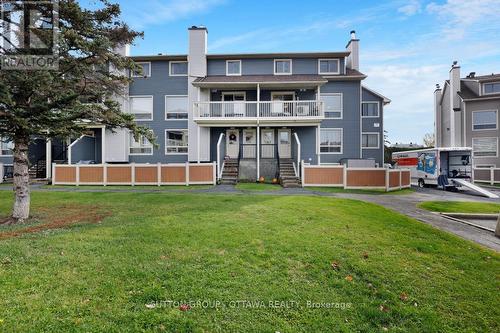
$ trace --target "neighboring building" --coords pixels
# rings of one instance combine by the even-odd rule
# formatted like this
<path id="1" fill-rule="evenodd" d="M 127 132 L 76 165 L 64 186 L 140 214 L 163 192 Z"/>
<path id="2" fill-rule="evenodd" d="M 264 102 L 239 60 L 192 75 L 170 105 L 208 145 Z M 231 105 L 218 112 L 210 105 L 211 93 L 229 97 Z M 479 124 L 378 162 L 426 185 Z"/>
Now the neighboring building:
<path id="1" fill-rule="evenodd" d="M 435 91 L 435 123 L 436 143 L 437 147 L 473 147 L 474 167 L 500 167 L 500 157 L 498 151 L 500 132 L 498 124 L 500 104 L 500 74 L 476 76 L 474 72 L 464 78 L 460 78 L 460 68 L 455 61 L 450 71 L 450 79 L 446 80 L 442 89 L 438 85 Z"/>
<path id="2" fill-rule="evenodd" d="M 410 142 L 411 143 L 396 143 L 392 145 L 391 144 L 391 148 L 405 149 L 417 149 L 425 147 L 422 145 Z"/>
<path id="3" fill-rule="evenodd" d="M 207 28 L 194 26 L 189 29 L 188 55 L 159 55 L 130 57 L 142 67 L 142 74 L 132 73 L 133 80 L 129 88 L 129 96 L 123 100 L 124 110 L 134 114 L 139 124 L 149 127 L 156 135 L 159 148 L 155 148 L 145 139 L 136 140 L 125 131 L 111 132 L 98 126 L 89 130 L 89 135 L 72 142 L 68 158 L 72 164 L 81 161 L 116 163 L 132 162 L 143 163 L 221 162 L 224 157 L 238 160 L 240 178 L 256 180 L 259 176 L 274 177 L 278 171 L 278 158 L 296 162 L 299 158 L 310 164 L 341 163 L 347 159 L 373 159 L 379 166 L 383 166 L 383 108 L 391 100 L 362 85 L 365 75 L 359 71 L 359 42 L 353 30 L 345 51 L 333 52 L 235 54 L 207 54 Z M 122 53 L 128 55 L 126 48 Z"/>

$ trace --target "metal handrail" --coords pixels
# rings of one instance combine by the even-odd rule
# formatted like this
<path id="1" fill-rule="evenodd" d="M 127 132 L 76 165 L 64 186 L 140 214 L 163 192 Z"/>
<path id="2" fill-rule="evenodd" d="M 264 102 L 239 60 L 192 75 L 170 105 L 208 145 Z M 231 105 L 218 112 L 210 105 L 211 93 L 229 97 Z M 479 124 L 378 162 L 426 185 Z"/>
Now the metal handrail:
<path id="1" fill-rule="evenodd" d="M 301 153 L 301 144 L 299 139 L 297 133 L 293 133 L 295 141 L 296 141 L 297 149 L 297 157 L 296 155 L 297 161 L 297 166 L 295 172 L 296 170 L 296 175 L 300 180 L 300 173 L 301 167 L 300 169 Z"/>

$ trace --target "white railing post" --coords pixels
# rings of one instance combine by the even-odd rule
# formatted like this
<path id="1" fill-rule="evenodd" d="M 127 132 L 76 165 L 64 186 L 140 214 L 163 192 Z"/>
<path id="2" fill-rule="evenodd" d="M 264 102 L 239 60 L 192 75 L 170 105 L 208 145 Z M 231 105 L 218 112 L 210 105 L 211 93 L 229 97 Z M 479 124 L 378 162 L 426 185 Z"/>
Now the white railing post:
<path id="1" fill-rule="evenodd" d="M 80 182 L 80 167 L 77 163 L 76 168 L 75 174 L 76 182 L 76 186 L 79 186 Z"/>
<path id="2" fill-rule="evenodd" d="M 216 173 L 216 168 L 218 163 L 214 162 L 213 161 L 212 167 L 213 165 L 213 185 L 215 186 L 217 182 Z"/>
<path id="3" fill-rule="evenodd" d="M 56 168 L 56 164 L 54 163 L 52 163 L 52 185 L 55 185 L 56 179 L 56 174 L 55 172 Z M 2 166 L 2 170 L 3 172 L 3 168 Z"/>
<path id="4" fill-rule="evenodd" d="M 185 173 L 186 186 L 189 186 L 189 164 L 188 160 L 185 164 Z"/>
<path id="5" fill-rule="evenodd" d="M 161 162 L 158 162 L 157 165 L 157 185 L 160 186 L 161 186 Z"/>
<path id="6" fill-rule="evenodd" d="M 344 165 L 342 165 L 343 169 L 343 188 L 346 189 L 347 189 L 347 183 L 348 171 L 346 166 Z"/>
<path id="7" fill-rule="evenodd" d="M 304 162 L 302 159 L 300 167 L 301 169 L 301 175 L 302 173 L 301 182 L 303 188 L 305 184 L 305 179 L 304 174 L 305 176 L 304 169 Z"/>
<path id="8" fill-rule="evenodd" d="M 135 162 L 132 162 L 131 165 L 131 186 L 135 186 Z"/>
<path id="9" fill-rule="evenodd" d="M 106 163 L 104 163 L 103 166 L 103 186 L 107 186 L 107 172 L 108 168 Z"/>
<path id="10" fill-rule="evenodd" d="M 220 149 L 223 137 L 224 137 L 224 133 L 221 133 L 218 140 L 217 145 L 217 179 L 220 179 L 221 177 L 222 169 L 222 165 L 220 153 Z"/>
<path id="11" fill-rule="evenodd" d="M 492 166 L 490 169 L 490 185 L 492 185 L 493 187 L 495 179 L 494 178 L 494 169 Z"/>

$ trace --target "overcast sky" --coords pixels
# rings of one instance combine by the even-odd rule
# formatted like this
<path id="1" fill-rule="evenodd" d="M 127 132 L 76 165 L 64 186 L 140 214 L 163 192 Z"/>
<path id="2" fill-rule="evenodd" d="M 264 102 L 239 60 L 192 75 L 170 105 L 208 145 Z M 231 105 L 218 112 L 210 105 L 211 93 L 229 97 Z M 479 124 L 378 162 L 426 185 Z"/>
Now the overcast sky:
<path id="1" fill-rule="evenodd" d="M 500 0 L 394 1 L 334 1 L 316 0 L 300 1 L 184 0 L 121 0 L 123 19 L 135 28 L 144 31 L 145 38 L 132 47 L 132 55 L 161 53 L 176 54 L 187 52 L 187 27 L 193 25 L 206 25 L 209 31 L 208 38 L 209 52 L 226 53 L 243 52 L 322 51 L 336 51 L 343 50 L 349 37 L 349 30 L 356 30 L 360 43 L 360 70 L 369 76 L 363 83 L 390 98 L 392 102 L 385 110 L 385 126 L 391 142 L 421 142 L 424 134 L 433 131 L 433 96 L 434 86 L 448 78 L 448 71 L 454 59 L 462 66 L 462 77 L 473 70 L 479 74 L 500 73 Z"/>

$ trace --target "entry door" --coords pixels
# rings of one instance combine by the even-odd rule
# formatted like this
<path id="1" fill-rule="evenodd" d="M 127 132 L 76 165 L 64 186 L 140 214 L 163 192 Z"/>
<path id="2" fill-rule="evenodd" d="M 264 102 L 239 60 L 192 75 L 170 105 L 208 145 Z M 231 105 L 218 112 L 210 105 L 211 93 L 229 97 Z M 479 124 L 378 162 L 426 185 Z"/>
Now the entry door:
<path id="1" fill-rule="evenodd" d="M 226 131 L 226 155 L 227 155 L 231 158 L 238 158 L 239 152 L 239 130 L 235 129 L 231 129 Z"/>
<path id="2" fill-rule="evenodd" d="M 264 158 L 274 158 L 275 147 L 274 140 L 274 130 L 272 129 L 263 129 L 261 132 L 261 157 Z"/>
<path id="3" fill-rule="evenodd" d="M 290 129 L 282 129 L 278 130 L 278 139 L 279 137 L 278 147 L 279 157 L 282 158 L 291 158 L 291 133 Z"/>
<path id="4" fill-rule="evenodd" d="M 244 158 L 248 158 L 252 159 L 256 158 L 256 130 L 254 129 L 247 129 L 243 130 L 243 146 L 242 144 L 243 152 L 242 157 Z"/>

